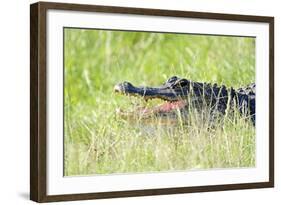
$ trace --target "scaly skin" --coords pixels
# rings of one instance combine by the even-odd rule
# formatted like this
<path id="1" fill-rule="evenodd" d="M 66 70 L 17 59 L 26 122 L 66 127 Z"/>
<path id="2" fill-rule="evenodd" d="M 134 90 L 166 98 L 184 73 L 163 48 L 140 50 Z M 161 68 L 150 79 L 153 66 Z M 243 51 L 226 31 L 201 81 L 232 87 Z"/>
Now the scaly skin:
<path id="1" fill-rule="evenodd" d="M 115 85 L 114 90 L 119 93 L 132 96 L 136 96 L 144 98 L 145 100 L 152 99 L 161 99 L 169 102 L 164 106 L 160 106 L 148 111 L 149 114 L 154 113 L 168 114 L 171 111 L 175 109 L 186 110 L 188 106 L 191 102 L 198 110 L 204 106 L 210 106 L 212 113 L 217 112 L 225 114 L 228 107 L 230 108 L 236 106 L 243 116 L 249 116 L 255 125 L 255 85 L 254 83 L 242 88 L 236 90 L 232 88 L 228 88 L 224 85 L 220 86 L 216 84 L 194 82 L 186 79 L 173 76 L 166 81 L 163 85 L 156 87 L 137 87 L 128 82 L 125 82 Z"/>

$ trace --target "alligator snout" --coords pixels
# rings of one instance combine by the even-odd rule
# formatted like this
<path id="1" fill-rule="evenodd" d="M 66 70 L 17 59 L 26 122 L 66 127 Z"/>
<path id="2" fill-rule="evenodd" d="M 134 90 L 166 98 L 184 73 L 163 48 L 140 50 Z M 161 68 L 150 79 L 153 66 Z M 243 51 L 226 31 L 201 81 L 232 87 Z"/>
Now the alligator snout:
<path id="1" fill-rule="evenodd" d="M 120 83 L 114 86 L 114 91 L 118 93 L 122 93 L 126 94 L 130 92 L 134 92 L 136 90 L 136 86 L 135 88 L 131 83 L 124 81 L 126 82 Z"/>

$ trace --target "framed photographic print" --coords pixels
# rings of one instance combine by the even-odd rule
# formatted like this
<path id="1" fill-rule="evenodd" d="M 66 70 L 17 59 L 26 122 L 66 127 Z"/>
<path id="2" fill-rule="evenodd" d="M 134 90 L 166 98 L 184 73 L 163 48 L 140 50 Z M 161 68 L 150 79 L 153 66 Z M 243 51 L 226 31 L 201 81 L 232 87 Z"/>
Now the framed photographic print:
<path id="1" fill-rule="evenodd" d="M 39 2 L 31 5 L 30 33 L 31 91 L 30 186 L 31 200 L 42 202 L 184 193 L 274 187 L 274 17 L 272 17 L 135 8 Z"/>

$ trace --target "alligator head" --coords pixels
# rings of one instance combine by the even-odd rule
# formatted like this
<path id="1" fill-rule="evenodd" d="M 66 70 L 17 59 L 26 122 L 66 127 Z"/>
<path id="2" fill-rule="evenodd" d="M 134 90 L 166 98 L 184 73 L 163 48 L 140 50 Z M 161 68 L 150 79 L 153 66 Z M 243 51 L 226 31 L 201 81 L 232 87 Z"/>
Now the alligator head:
<path id="1" fill-rule="evenodd" d="M 119 83 L 113 87 L 115 92 L 129 96 L 133 96 L 140 97 L 146 100 L 153 99 L 161 99 L 167 102 L 150 109 L 146 108 L 143 108 L 136 111 L 135 110 L 135 114 L 141 113 L 146 116 L 157 115 L 166 115 L 170 113 L 173 113 L 178 110 L 185 110 L 182 108 L 186 107 L 187 103 L 186 99 L 188 95 L 190 90 L 190 86 L 191 82 L 188 80 L 174 76 L 166 81 L 163 85 L 155 87 L 150 87 L 142 86 L 138 87 L 128 82 Z"/>

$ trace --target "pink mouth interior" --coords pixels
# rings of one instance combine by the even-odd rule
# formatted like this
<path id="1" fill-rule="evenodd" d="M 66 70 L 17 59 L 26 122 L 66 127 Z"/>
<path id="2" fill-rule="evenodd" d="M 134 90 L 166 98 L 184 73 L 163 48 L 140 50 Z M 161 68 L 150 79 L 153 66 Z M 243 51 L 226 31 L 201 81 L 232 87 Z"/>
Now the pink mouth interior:
<path id="1" fill-rule="evenodd" d="M 151 109 L 152 108 L 143 108 L 139 111 L 142 112 L 144 114 L 158 113 L 161 112 L 169 112 L 179 109 L 184 108 L 187 104 L 184 100 L 180 100 L 180 101 L 171 102 L 167 102 L 163 104 Z"/>

